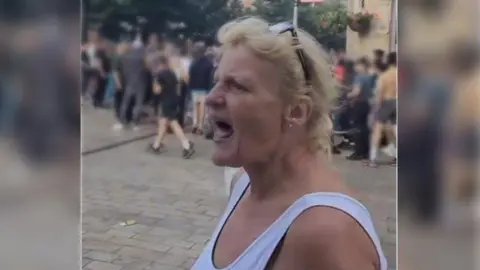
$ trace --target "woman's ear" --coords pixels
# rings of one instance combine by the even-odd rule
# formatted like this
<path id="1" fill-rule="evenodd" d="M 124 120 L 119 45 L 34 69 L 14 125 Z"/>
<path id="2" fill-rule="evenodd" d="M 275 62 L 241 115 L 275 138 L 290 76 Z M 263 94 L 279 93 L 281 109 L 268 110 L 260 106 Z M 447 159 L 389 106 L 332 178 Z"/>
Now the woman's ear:
<path id="1" fill-rule="evenodd" d="M 312 112 L 313 103 L 311 98 L 306 95 L 300 95 L 294 97 L 293 102 L 287 106 L 285 115 L 287 123 L 289 124 L 301 126 L 306 124 Z"/>

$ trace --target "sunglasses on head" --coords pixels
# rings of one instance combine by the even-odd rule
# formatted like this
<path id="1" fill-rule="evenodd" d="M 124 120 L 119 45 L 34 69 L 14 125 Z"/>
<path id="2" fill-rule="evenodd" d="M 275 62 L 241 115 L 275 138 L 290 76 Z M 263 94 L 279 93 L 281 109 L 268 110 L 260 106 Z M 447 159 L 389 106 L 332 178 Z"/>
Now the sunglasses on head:
<path id="1" fill-rule="evenodd" d="M 295 50 L 301 64 L 305 79 L 306 85 L 310 85 L 311 83 L 311 78 L 309 70 L 306 63 L 306 59 L 304 51 L 299 47 L 300 43 L 297 32 L 294 25 L 292 23 L 288 22 L 282 22 L 277 24 L 276 24 L 269 27 L 269 31 L 275 34 L 275 35 L 279 35 L 284 33 L 286 32 L 290 32 L 292 36 L 293 41 L 292 45 L 296 47 Z"/>

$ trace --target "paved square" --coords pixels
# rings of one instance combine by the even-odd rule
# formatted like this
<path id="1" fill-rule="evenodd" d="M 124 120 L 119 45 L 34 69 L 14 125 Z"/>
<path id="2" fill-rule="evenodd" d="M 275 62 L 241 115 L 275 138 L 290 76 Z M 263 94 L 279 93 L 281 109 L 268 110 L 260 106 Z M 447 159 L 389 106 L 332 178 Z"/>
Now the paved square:
<path id="1" fill-rule="evenodd" d="M 212 143 L 199 138 L 195 139 L 197 151 L 193 159 L 185 161 L 181 157 L 181 147 L 173 136 L 169 136 L 167 140 L 168 152 L 159 156 L 154 156 L 145 152 L 149 140 L 142 140 L 85 156 L 82 163 L 83 195 L 82 209 L 83 213 L 83 270 L 176 270 L 189 269 L 209 238 L 220 215 L 223 211 L 227 200 L 223 183 L 223 170 L 212 165 L 209 159 Z M 351 186 L 360 192 L 362 201 L 370 210 L 380 235 L 391 269 L 395 269 L 396 198 L 395 167 L 383 167 L 376 169 L 365 168 L 360 162 L 350 162 L 336 156 L 334 162 Z M 113 120 L 113 114 L 109 111 L 94 111 L 88 107 L 83 110 L 83 149 L 91 149 L 151 132 L 152 128 L 147 127 L 136 133 L 129 131 L 123 134 L 116 134 L 110 130 Z M 119 224 L 133 219 L 136 224 L 129 226 Z"/>

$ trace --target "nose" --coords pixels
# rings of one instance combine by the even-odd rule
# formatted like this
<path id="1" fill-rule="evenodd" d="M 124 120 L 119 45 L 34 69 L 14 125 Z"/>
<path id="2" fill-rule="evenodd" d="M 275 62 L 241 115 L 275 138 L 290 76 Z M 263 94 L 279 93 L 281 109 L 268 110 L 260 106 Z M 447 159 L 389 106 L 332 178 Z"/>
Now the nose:
<path id="1" fill-rule="evenodd" d="M 217 84 L 214 88 L 210 91 L 205 100 L 205 105 L 206 105 L 208 109 L 214 109 L 225 105 L 225 98 L 224 93 Z"/>

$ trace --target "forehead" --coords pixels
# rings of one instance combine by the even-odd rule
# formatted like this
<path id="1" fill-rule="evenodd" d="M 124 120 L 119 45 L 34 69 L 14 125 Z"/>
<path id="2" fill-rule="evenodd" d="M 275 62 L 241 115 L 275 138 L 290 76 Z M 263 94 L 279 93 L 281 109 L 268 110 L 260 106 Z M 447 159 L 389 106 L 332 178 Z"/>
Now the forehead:
<path id="1" fill-rule="evenodd" d="M 228 48 L 223 51 L 218 70 L 218 76 L 229 76 L 248 81 L 252 83 L 265 85 L 272 84 L 278 84 L 279 79 L 278 70 L 275 65 L 271 62 L 258 56 L 245 46 L 237 46 L 232 48 Z"/>

